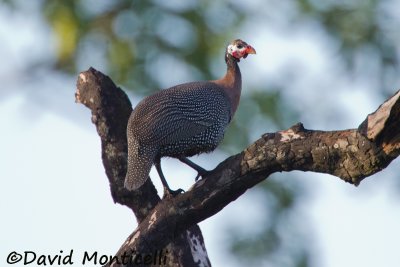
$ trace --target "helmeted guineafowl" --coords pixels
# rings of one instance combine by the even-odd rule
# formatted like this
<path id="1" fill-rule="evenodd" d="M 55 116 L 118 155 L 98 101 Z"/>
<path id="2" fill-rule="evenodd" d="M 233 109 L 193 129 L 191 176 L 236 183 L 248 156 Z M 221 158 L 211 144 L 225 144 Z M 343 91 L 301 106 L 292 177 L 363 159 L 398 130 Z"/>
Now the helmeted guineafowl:
<path id="1" fill-rule="evenodd" d="M 130 190 L 135 190 L 145 183 L 149 176 L 150 169 L 154 163 L 163 184 L 165 193 L 177 193 L 182 190 L 172 191 L 169 187 L 161 170 L 160 161 L 161 157 L 172 157 L 177 158 L 198 171 L 199 175 L 203 175 L 206 171 L 186 158 L 198 154 L 213 151 L 223 139 L 224 133 L 238 106 L 241 92 L 241 75 L 238 63 L 241 58 L 246 58 L 248 54 L 255 54 L 255 49 L 242 40 L 235 40 L 226 48 L 225 59 L 227 66 L 227 71 L 224 77 L 218 80 L 185 83 L 158 92 L 143 99 L 134 109 L 129 119 L 127 128 L 128 154 L 127 172 L 124 186 Z"/>

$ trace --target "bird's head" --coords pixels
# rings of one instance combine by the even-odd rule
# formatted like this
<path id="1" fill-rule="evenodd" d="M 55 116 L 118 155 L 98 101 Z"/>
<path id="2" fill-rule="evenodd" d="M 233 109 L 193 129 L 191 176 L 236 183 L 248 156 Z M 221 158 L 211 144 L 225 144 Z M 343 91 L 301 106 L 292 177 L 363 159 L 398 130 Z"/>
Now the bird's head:
<path id="1" fill-rule="evenodd" d="M 239 61 L 240 61 L 241 58 L 245 58 L 249 55 L 247 54 L 256 54 L 256 52 L 254 48 L 243 41 L 239 39 L 233 41 L 228 45 L 227 49 L 227 53 Z"/>

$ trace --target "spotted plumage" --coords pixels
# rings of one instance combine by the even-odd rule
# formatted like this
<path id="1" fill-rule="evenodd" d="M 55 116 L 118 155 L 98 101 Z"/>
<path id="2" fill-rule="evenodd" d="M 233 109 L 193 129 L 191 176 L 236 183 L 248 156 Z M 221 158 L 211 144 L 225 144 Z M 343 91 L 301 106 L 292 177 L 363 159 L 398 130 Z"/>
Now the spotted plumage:
<path id="1" fill-rule="evenodd" d="M 205 170 L 185 158 L 198 154 L 213 151 L 223 139 L 224 133 L 238 105 L 241 88 L 241 75 L 237 63 L 241 57 L 245 57 L 250 53 L 255 53 L 254 49 L 241 40 L 235 40 L 227 47 L 226 58 L 228 69 L 226 75 L 218 80 L 186 83 L 162 90 L 142 100 L 134 109 L 129 119 L 127 129 L 128 151 L 128 166 L 125 181 L 125 187 L 130 190 L 134 190 L 140 187 L 147 180 L 151 167 L 155 164 L 166 191 L 171 192 L 162 173 L 160 165 L 160 158 L 168 156 L 178 158 L 200 172 Z"/>

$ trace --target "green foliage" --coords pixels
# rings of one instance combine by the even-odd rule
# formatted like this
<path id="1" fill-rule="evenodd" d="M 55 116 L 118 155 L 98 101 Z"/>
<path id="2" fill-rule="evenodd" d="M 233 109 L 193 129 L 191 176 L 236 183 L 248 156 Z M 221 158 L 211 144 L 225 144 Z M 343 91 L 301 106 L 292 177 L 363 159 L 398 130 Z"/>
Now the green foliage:
<path id="1" fill-rule="evenodd" d="M 46 0 L 43 4 L 43 11 L 56 37 L 57 43 L 57 55 L 56 66 L 59 70 L 75 73 L 89 66 L 77 66 L 77 62 L 90 62 L 94 54 L 105 55 L 105 66 L 96 66 L 106 70 L 118 83 L 141 92 L 145 92 L 149 90 L 156 90 L 165 85 L 161 79 L 157 79 L 157 71 L 162 71 L 156 64 L 157 60 L 166 56 L 172 57 L 183 65 L 197 70 L 192 76 L 186 79 L 208 79 L 212 77 L 209 66 L 210 60 L 217 55 L 222 59 L 222 53 L 229 37 L 229 30 L 243 18 L 241 10 L 232 5 L 227 6 L 226 11 L 229 16 L 228 20 L 222 19 L 217 21 L 208 17 L 218 4 L 211 1 L 190 1 L 172 5 L 167 2 L 160 1 L 79 1 Z M 89 46 L 98 39 L 103 40 L 82 53 L 83 48 Z M 163 75 L 170 75 L 171 69 L 167 71 Z"/>
<path id="2" fill-rule="evenodd" d="M 398 23 L 395 18 L 398 13 L 390 8 L 397 5 L 393 2 L 386 0 L 381 1 L 371 0 L 336 1 L 330 0 L 320 1 L 314 0 L 298 0 L 299 9 L 303 17 L 314 20 L 326 30 L 330 36 L 337 40 L 339 47 L 339 54 L 347 63 L 350 72 L 357 72 L 357 62 L 361 57 L 370 64 L 377 64 L 381 70 L 371 75 L 380 76 L 383 90 L 392 91 L 394 77 L 388 77 L 387 74 L 394 75 L 400 71 L 399 63 L 400 59 L 398 55 L 398 36 L 397 32 Z M 369 75 L 365 73 L 361 75 Z"/>

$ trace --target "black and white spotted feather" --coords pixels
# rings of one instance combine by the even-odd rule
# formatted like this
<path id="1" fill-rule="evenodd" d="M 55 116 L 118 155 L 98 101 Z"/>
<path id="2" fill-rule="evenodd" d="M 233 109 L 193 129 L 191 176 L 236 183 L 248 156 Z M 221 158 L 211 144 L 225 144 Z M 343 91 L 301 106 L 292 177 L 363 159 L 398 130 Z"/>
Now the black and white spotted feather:
<path id="1" fill-rule="evenodd" d="M 134 190 L 140 187 L 147 179 L 155 158 L 168 156 L 173 157 L 183 156 L 187 157 L 214 150 L 223 139 L 225 129 L 231 118 L 231 108 L 228 96 L 220 86 L 211 82 L 194 82 L 176 86 L 168 89 L 162 90 L 142 100 L 133 111 L 129 120 L 127 129 L 128 147 L 128 168 L 125 180 L 125 187 L 130 190 Z"/>

